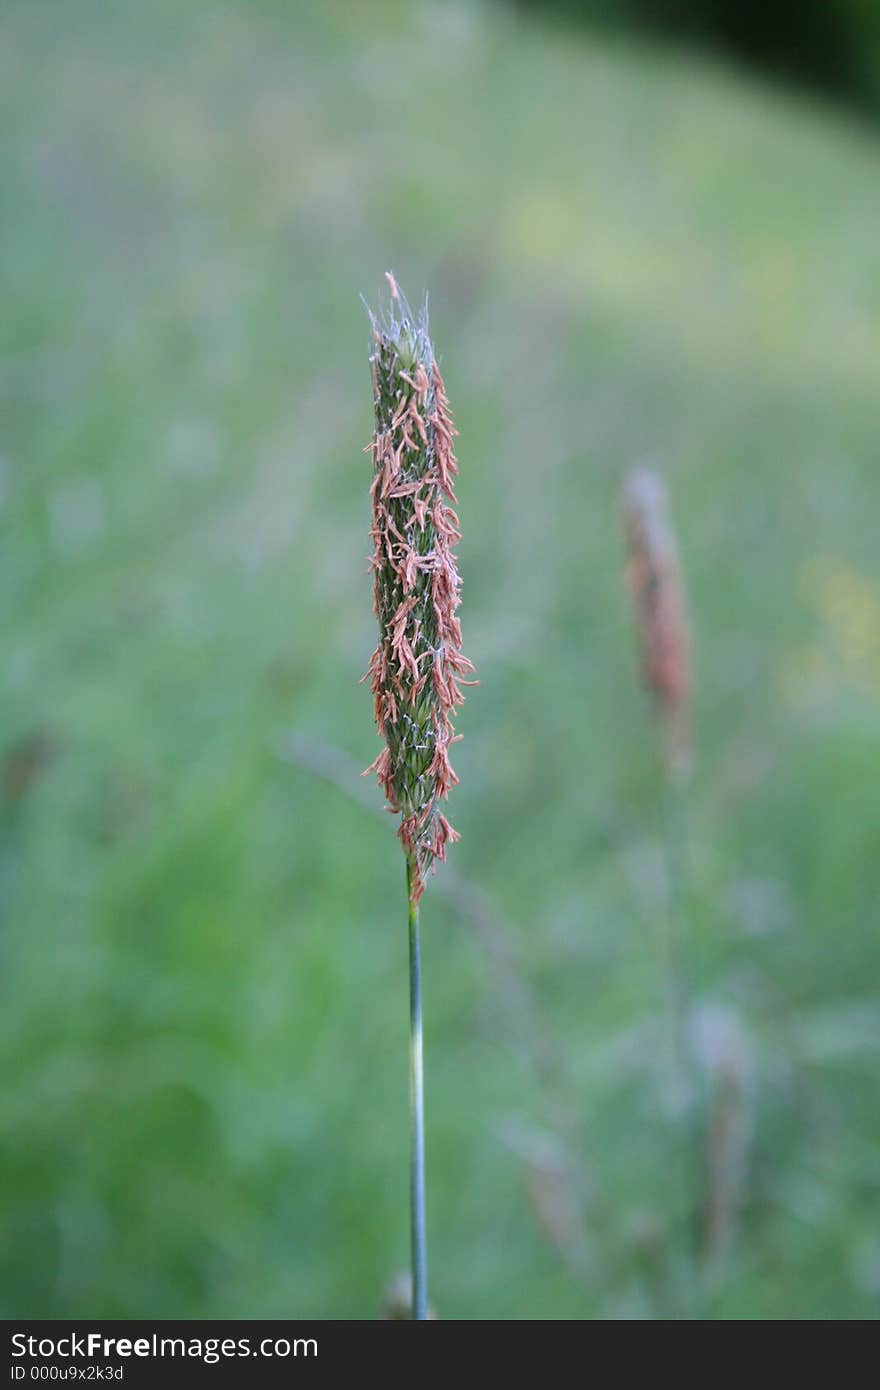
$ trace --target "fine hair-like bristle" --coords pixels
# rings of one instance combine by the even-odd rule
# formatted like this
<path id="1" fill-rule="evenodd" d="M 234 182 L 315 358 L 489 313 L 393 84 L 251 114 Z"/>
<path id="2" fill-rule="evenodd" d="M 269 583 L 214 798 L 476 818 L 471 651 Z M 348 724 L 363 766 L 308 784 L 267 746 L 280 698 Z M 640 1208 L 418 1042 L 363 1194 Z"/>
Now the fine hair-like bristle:
<path id="1" fill-rule="evenodd" d="M 412 867 L 411 897 L 417 904 L 435 859 L 445 860 L 446 846 L 460 838 L 439 807 L 458 780 L 449 760 L 450 745 L 458 739 L 452 721 L 463 698 L 461 687 L 475 667 L 461 652 L 461 628 L 456 612 L 460 602 L 460 581 L 453 547 L 460 536 L 453 483 L 458 467 L 453 448 L 454 429 L 444 386 L 429 337 L 426 306 L 414 315 L 389 272 L 390 302 L 381 316 L 370 314 L 373 342 L 371 361 L 376 424 L 369 450 L 373 460 L 372 513 L 374 608 L 379 621 L 379 640 L 366 672 L 374 695 L 375 721 L 386 745 L 366 773 L 374 771 L 393 811 L 402 814 L 399 836 Z"/>
<path id="2" fill-rule="evenodd" d="M 627 475 L 623 492 L 623 527 L 627 558 L 626 577 L 639 640 L 642 682 L 653 697 L 664 728 L 666 754 L 672 772 L 686 772 L 691 765 L 693 749 L 691 709 L 692 676 L 690 627 L 676 539 L 670 520 L 666 488 L 659 475 L 642 468 Z"/>

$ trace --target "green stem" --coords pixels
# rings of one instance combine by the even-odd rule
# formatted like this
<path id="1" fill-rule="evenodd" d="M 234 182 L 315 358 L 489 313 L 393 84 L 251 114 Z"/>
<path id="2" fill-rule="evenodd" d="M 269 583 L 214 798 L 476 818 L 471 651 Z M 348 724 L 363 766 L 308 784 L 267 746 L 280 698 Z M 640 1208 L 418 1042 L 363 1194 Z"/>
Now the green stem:
<path id="1" fill-rule="evenodd" d="M 699 1077 L 689 1039 L 689 1015 L 691 1004 L 689 933 L 689 874 L 686 814 L 686 788 L 670 778 L 666 801 L 666 841 L 670 891 L 668 917 L 668 958 L 672 1039 L 679 1102 L 681 1106 L 681 1164 L 683 1208 L 681 1218 L 685 1317 L 699 1317 L 702 1303 L 698 1247 L 698 1214 L 696 1208 L 700 1185 L 700 1162 Z"/>
<path id="2" fill-rule="evenodd" d="M 427 1266 L 425 1210 L 424 1131 L 424 1112 L 422 1032 L 421 968 L 418 906 L 412 902 L 413 863 L 407 859 L 407 886 L 409 906 L 410 1055 L 411 1161 L 411 1249 L 412 1271 L 412 1319 L 427 1320 Z"/>

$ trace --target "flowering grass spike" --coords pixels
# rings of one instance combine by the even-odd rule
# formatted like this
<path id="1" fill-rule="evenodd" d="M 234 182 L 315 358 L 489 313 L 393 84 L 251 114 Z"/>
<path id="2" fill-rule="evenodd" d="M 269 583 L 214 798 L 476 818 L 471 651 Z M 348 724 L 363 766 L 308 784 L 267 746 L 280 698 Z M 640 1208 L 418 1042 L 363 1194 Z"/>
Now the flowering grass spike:
<path id="1" fill-rule="evenodd" d="M 376 725 L 386 745 L 367 772 L 374 771 L 393 811 L 403 816 L 398 833 L 408 859 L 411 903 L 418 904 L 434 861 L 446 859 L 446 845 L 460 839 L 440 807 L 458 780 L 450 762 L 449 749 L 458 739 L 452 721 L 463 698 L 461 687 L 475 667 L 462 653 L 459 618 L 460 582 L 453 547 L 460 536 L 453 481 L 458 469 L 452 442 L 455 435 L 446 394 L 428 333 L 426 307 L 414 316 L 389 272 L 390 304 L 383 316 L 370 315 L 374 346 L 371 358 L 376 426 L 369 449 L 373 459 L 372 516 L 374 607 L 379 623 L 379 640 L 366 671 L 374 697 Z"/>
<path id="2" fill-rule="evenodd" d="M 627 580 L 639 640 L 643 684 L 653 697 L 664 729 L 667 757 L 670 771 L 679 774 L 688 771 L 692 756 L 691 697 L 691 640 L 685 593 L 675 536 L 669 519 L 666 489 L 658 475 L 641 469 L 628 475 L 624 488 L 623 513 L 624 536 L 627 552 Z"/>

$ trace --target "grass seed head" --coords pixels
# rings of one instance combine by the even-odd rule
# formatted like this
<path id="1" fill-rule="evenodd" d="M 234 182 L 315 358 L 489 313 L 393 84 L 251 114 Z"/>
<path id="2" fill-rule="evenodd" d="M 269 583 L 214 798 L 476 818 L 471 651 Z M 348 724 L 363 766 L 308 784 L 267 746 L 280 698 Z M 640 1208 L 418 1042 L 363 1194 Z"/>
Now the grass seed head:
<path id="1" fill-rule="evenodd" d="M 663 725 L 667 761 L 673 774 L 687 773 L 692 760 L 691 690 L 692 686 L 690 627 L 676 539 L 670 522 L 666 489 L 660 477 L 646 469 L 632 472 L 625 480 L 623 499 L 623 525 L 627 559 L 626 576 L 639 642 L 643 683 L 653 698 Z"/>
<path id="2" fill-rule="evenodd" d="M 445 860 L 447 845 L 460 838 L 440 808 L 457 779 L 448 752 L 456 739 L 453 720 L 474 665 L 462 654 L 459 618 L 460 582 L 453 547 L 460 537 L 453 482 L 458 470 L 453 444 L 456 431 L 428 332 L 426 305 L 414 316 L 389 272 L 390 301 L 382 316 L 370 314 L 373 342 L 371 362 L 376 424 L 371 443 L 374 607 L 379 623 L 379 639 L 366 675 L 373 693 L 376 724 L 386 745 L 367 772 L 374 771 L 393 811 L 402 815 L 399 836 L 412 866 L 412 900 L 418 902 L 435 859 Z"/>

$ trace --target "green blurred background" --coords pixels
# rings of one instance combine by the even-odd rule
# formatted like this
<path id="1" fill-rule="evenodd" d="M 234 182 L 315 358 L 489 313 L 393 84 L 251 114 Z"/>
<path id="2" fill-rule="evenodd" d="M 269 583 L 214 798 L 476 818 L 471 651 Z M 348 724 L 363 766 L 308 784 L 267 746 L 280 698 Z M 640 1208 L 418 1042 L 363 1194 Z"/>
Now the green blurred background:
<path id="1" fill-rule="evenodd" d="M 880 598 L 877 391 L 880 351 L 880 135 L 836 109 L 713 59 L 487 2 L 6 3 L 0 25 L 2 152 L 0 833 L 2 1312 L 8 1317 L 375 1317 L 386 1284 L 407 1262 L 406 937 L 401 856 L 377 789 L 357 774 L 379 751 L 362 674 L 375 639 L 367 568 L 370 392 L 362 292 L 375 303 L 391 266 L 413 299 L 430 288 L 433 332 L 460 428 L 464 644 L 482 679 L 461 714 L 453 819 L 465 836 L 424 900 L 431 1294 L 442 1318 L 663 1317 L 676 1313 L 678 1233 L 691 1217 L 700 1228 L 705 1311 L 714 1317 L 870 1318 L 880 1305 L 880 814 Z M 658 738 L 637 682 L 618 540 L 619 481 L 626 468 L 649 463 L 667 476 L 691 595 L 697 653 L 699 760 L 689 803 L 691 1042 L 704 1096 L 702 1161 L 686 1188 L 664 969 L 667 882 Z"/>

